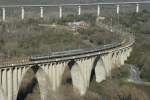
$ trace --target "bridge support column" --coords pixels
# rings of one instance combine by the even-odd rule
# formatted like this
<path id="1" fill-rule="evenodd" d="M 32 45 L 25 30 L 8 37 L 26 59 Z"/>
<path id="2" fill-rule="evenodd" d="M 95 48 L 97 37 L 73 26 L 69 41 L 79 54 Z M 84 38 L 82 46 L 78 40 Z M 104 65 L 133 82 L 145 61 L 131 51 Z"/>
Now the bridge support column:
<path id="1" fill-rule="evenodd" d="M 0 100 L 7 100 L 6 98 L 6 94 L 5 96 L 2 86 L 2 70 L 0 68 Z"/>
<path id="2" fill-rule="evenodd" d="M 18 83 L 18 91 L 21 83 L 22 77 L 22 69 L 20 68 L 16 69 L 18 70 L 17 83 L 18 81 L 17 85 Z"/>
<path id="3" fill-rule="evenodd" d="M 25 65 L 22 69 L 22 78 L 23 78 L 27 70 L 26 66 Z"/>
<path id="4" fill-rule="evenodd" d="M 24 17 L 24 7 L 21 7 L 21 18 L 23 21 Z"/>
<path id="5" fill-rule="evenodd" d="M 121 65 L 124 65 L 126 58 L 126 51 L 124 49 L 121 54 Z"/>
<path id="6" fill-rule="evenodd" d="M 62 6 L 59 6 L 59 18 L 62 18 Z"/>
<path id="7" fill-rule="evenodd" d="M 55 64 L 49 64 L 48 69 L 48 73 L 47 71 L 48 74 L 51 87 L 52 90 L 55 91 L 58 89 L 61 84 L 62 77 L 65 69 L 66 67 L 66 63 L 57 63 Z"/>
<path id="8" fill-rule="evenodd" d="M 2 19 L 4 22 L 6 18 L 5 15 L 6 17 L 5 11 L 6 13 L 4 6 L 2 9 Z"/>
<path id="9" fill-rule="evenodd" d="M 43 68 L 39 67 L 39 68 L 36 73 L 36 76 L 39 84 L 40 94 L 41 100 L 48 100 L 49 98 L 50 93 L 49 95 L 50 92 L 50 86 L 48 76 L 45 72 Z M 47 67 L 46 65 L 45 67 Z"/>
<path id="10" fill-rule="evenodd" d="M 101 82 L 106 79 L 107 75 L 107 74 L 106 70 L 105 65 L 101 57 L 100 58 L 97 63 L 95 69 L 96 82 L 100 83 Z"/>
<path id="11" fill-rule="evenodd" d="M 78 15 L 81 15 L 81 6 L 78 6 Z"/>
<path id="12" fill-rule="evenodd" d="M 125 61 L 126 60 L 127 60 L 130 54 L 129 49 L 126 49 L 125 53 L 126 57 Z"/>
<path id="13" fill-rule="evenodd" d="M 7 87 L 8 91 L 7 89 L 8 93 L 8 100 L 13 100 L 13 79 L 12 75 L 13 77 L 12 70 L 10 67 L 8 71 L 7 72 L 7 76 L 8 74 L 7 79 L 7 83 L 8 89 Z"/>
<path id="14" fill-rule="evenodd" d="M 120 5 L 117 5 L 117 6 L 116 10 L 118 15 L 120 12 Z"/>
<path id="15" fill-rule="evenodd" d="M 97 16 L 100 16 L 100 5 L 97 5 Z"/>
<path id="16" fill-rule="evenodd" d="M 111 75 L 112 64 L 112 61 L 111 54 L 105 54 L 107 55 L 103 55 L 102 58 L 103 61 L 105 66 L 107 78 L 108 77 Z"/>
<path id="17" fill-rule="evenodd" d="M 2 87 L 5 95 L 7 98 L 7 69 L 3 69 L 2 74 Z"/>
<path id="18" fill-rule="evenodd" d="M 73 85 L 73 87 L 75 91 L 80 93 L 80 95 L 84 95 L 86 92 L 89 86 L 91 74 L 91 71 L 93 66 L 94 58 L 90 58 L 92 59 L 86 59 L 79 61 L 78 61 L 72 66 L 71 73 Z"/>
<path id="19" fill-rule="evenodd" d="M 124 63 L 128 58 L 128 50 L 127 48 L 124 52 Z"/>
<path id="20" fill-rule="evenodd" d="M 61 79 L 63 79 L 61 77 L 63 72 L 60 71 L 61 68 L 62 70 L 62 64 L 58 64 L 56 67 L 56 77 L 57 75 L 56 80 L 57 78 L 56 82 L 56 86 L 58 89 L 61 83 Z"/>
<path id="21" fill-rule="evenodd" d="M 116 59 L 117 57 L 116 62 L 116 66 L 119 67 L 121 66 L 121 51 L 118 51 L 117 55 Z"/>
<path id="22" fill-rule="evenodd" d="M 0 87 L 2 84 L 2 70 L 0 68 Z"/>
<path id="23" fill-rule="evenodd" d="M 17 83 L 18 79 L 17 68 L 14 68 L 13 71 L 13 100 L 16 100 L 17 99 L 18 87 L 18 81 Z"/>
<path id="24" fill-rule="evenodd" d="M 52 79 L 49 79 L 53 82 L 51 83 L 52 85 L 52 90 L 55 91 L 56 91 L 56 84 L 55 79 L 56 81 L 55 74 L 55 66 L 52 66 Z"/>
<path id="25" fill-rule="evenodd" d="M 43 18 L 44 16 L 43 11 L 43 7 L 40 7 L 40 18 Z"/>
<path id="26" fill-rule="evenodd" d="M 112 57 L 114 58 L 112 58 L 113 66 L 116 67 L 117 63 L 117 53 L 115 51 Z"/>
<path id="27" fill-rule="evenodd" d="M 139 13 L 139 4 L 136 4 L 136 13 Z"/>
<path id="28" fill-rule="evenodd" d="M 124 53 L 125 57 L 125 59 L 124 57 L 125 61 L 127 60 L 128 56 L 127 54 L 128 50 L 126 49 Z"/>
<path id="29" fill-rule="evenodd" d="M 7 100 L 6 95 L 5 95 L 3 90 L 1 86 L 0 87 L 0 100 Z"/>
<path id="30" fill-rule="evenodd" d="M 128 51 L 128 56 L 129 58 L 131 51 L 132 53 L 132 48 L 130 47 Z"/>

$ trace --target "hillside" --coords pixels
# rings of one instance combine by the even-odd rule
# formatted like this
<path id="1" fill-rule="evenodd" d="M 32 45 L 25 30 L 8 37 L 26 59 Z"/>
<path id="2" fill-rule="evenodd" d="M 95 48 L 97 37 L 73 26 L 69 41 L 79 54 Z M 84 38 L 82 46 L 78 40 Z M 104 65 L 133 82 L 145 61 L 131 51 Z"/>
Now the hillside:
<path id="1" fill-rule="evenodd" d="M 50 52 L 62 51 L 74 49 L 89 48 L 106 43 L 106 44 L 118 40 L 118 35 L 112 34 L 110 34 L 111 32 L 105 30 L 93 24 L 95 21 L 95 17 L 90 16 L 78 18 L 80 20 L 84 20 L 92 27 L 84 28 L 79 28 L 79 29 L 75 31 L 70 27 L 66 23 L 74 20 L 68 17 L 68 18 L 61 20 L 57 20 L 57 24 L 55 21 L 51 20 L 48 21 L 29 19 L 23 21 L 13 22 L 9 22 L 5 23 L 1 22 L 0 25 L 0 54 L 6 57 L 24 56 L 25 55 L 27 56 L 35 54 L 46 54 Z M 44 23 L 45 25 L 46 21 L 48 23 L 46 27 L 39 26 L 39 24 Z M 51 26 L 54 24 L 55 22 L 55 26 Z M 87 21 L 90 20 L 90 22 Z"/>

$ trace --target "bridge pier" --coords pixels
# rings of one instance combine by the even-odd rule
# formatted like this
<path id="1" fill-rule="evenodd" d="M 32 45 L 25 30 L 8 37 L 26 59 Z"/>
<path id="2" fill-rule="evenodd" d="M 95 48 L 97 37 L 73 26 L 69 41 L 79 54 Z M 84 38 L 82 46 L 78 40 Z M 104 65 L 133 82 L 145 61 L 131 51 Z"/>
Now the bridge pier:
<path id="1" fill-rule="evenodd" d="M 61 20 L 62 16 L 62 6 L 59 6 L 59 17 Z"/>
<path id="2" fill-rule="evenodd" d="M 43 18 L 44 16 L 43 11 L 43 7 L 40 7 L 40 18 Z"/>
<path id="3" fill-rule="evenodd" d="M 120 60 L 121 56 L 121 53 L 122 52 L 118 51 L 116 53 L 116 66 L 119 67 L 120 67 L 121 63 L 121 58 Z"/>
<path id="4" fill-rule="evenodd" d="M 23 21 L 24 17 L 24 7 L 21 7 L 21 18 Z"/>
<path id="5" fill-rule="evenodd" d="M 129 48 L 128 54 L 128 58 L 129 57 L 132 51 L 132 48 Z"/>
<path id="6" fill-rule="evenodd" d="M 78 6 L 78 14 L 80 17 L 81 13 L 81 6 Z"/>
<path id="7" fill-rule="evenodd" d="M 7 100 L 6 95 L 5 95 L 3 90 L 1 86 L 0 87 L 0 100 Z"/>
<path id="8" fill-rule="evenodd" d="M 18 77 L 17 79 L 18 75 L 18 71 L 17 68 L 14 68 L 13 71 L 13 100 L 16 100 L 17 96 L 17 92 L 18 94 L 17 90 L 18 92 Z"/>
<path id="9" fill-rule="evenodd" d="M 116 11 L 118 15 L 120 12 L 120 5 L 117 5 Z"/>
<path id="10" fill-rule="evenodd" d="M 127 48 L 126 57 L 126 61 L 127 59 L 130 55 L 132 51 L 132 48 Z"/>
<path id="11" fill-rule="evenodd" d="M 106 79 L 107 75 L 107 73 L 104 62 L 103 61 L 102 57 L 100 57 L 97 62 L 95 68 L 95 72 L 96 82 L 100 83 L 101 82 Z"/>
<path id="12" fill-rule="evenodd" d="M 50 86 L 52 91 L 54 91 L 58 90 L 59 86 L 60 87 L 62 79 L 63 74 L 66 67 L 67 66 L 66 63 L 62 62 L 64 63 L 55 63 L 46 65 L 47 68 L 48 66 L 48 70 L 46 71 L 45 69 L 45 72 L 49 73 L 47 74 L 49 78 Z"/>
<path id="13" fill-rule="evenodd" d="M 139 4 L 136 4 L 136 13 L 139 13 Z"/>
<path id="14" fill-rule="evenodd" d="M 125 52 L 126 51 L 122 50 L 120 60 L 120 65 L 124 65 L 125 59 Z"/>
<path id="15" fill-rule="evenodd" d="M 6 19 L 6 13 L 5 15 L 6 11 L 4 7 L 2 9 L 2 20 L 5 21 Z"/>
<path id="16" fill-rule="evenodd" d="M 4 76 L 3 71 L 4 70 L 0 69 L 0 100 L 7 100 L 6 95 L 5 91 L 4 93 L 4 87 L 3 89 L 4 83 L 3 81 L 2 81 L 4 77 L 3 74 Z M 2 82 L 3 82 L 3 83 L 2 84 Z"/>
<path id="17" fill-rule="evenodd" d="M 100 5 L 97 5 L 97 16 L 100 16 Z"/>
<path id="18" fill-rule="evenodd" d="M 126 60 L 127 60 L 128 56 L 128 52 L 130 55 L 129 49 L 124 49 L 121 57 L 121 65 L 124 65 Z"/>
<path id="19" fill-rule="evenodd" d="M 132 50 L 133 49 L 128 48 L 126 54 L 127 58 L 126 59 L 127 61 L 128 56 L 129 57 Z"/>
<path id="20" fill-rule="evenodd" d="M 7 72 L 8 77 L 7 75 L 8 84 L 7 82 L 8 88 L 7 87 L 8 91 L 7 89 L 8 93 L 8 100 L 12 100 L 13 98 L 13 85 L 12 87 L 13 83 L 12 85 L 13 81 L 13 77 L 11 76 L 13 76 L 12 71 L 11 67 Z"/>
<path id="21" fill-rule="evenodd" d="M 112 57 L 112 66 L 115 67 L 117 66 L 117 52 L 113 52 Z"/>
<path id="22" fill-rule="evenodd" d="M 0 69 L 0 87 L 2 84 L 2 69 Z"/>
<path id="23" fill-rule="evenodd" d="M 108 78 L 111 74 L 112 64 L 111 52 L 110 54 L 106 54 L 102 56 L 102 60 L 103 60 L 106 71 L 106 75 Z"/>
<path id="24" fill-rule="evenodd" d="M 4 94 L 7 96 L 7 69 L 3 69 L 2 74 L 2 85 Z"/>
<path id="25" fill-rule="evenodd" d="M 40 94 L 41 100 L 48 100 L 50 93 L 49 95 L 50 91 L 50 88 L 49 79 L 43 68 L 39 67 L 36 73 L 35 74 L 38 81 L 40 92 Z M 46 65 L 46 67 L 47 67 L 47 66 Z"/>
<path id="26" fill-rule="evenodd" d="M 17 82 L 18 86 L 18 91 L 22 80 L 22 73 L 21 75 L 22 71 L 21 73 L 22 69 L 20 68 L 16 69 L 18 70 L 17 74 L 18 73 L 17 77 L 18 79 L 17 78 L 18 82 L 17 80 L 18 84 Z"/>
<path id="27" fill-rule="evenodd" d="M 84 95 L 86 92 L 89 86 L 91 73 L 93 64 L 95 58 L 90 58 L 88 59 L 84 59 L 74 62 L 76 63 L 72 66 L 71 73 L 73 83 L 73 87 L 75 91 L 79 93 L 80 95 Z"/>

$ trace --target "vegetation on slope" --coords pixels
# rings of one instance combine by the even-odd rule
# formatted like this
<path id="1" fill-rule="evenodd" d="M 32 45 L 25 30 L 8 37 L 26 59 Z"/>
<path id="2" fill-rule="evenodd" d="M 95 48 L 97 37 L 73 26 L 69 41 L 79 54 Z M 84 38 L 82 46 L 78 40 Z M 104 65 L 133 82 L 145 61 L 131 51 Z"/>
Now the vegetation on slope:
<path id="1" fill-rule="evenodd" d="M 112 80 L 108 80 L 104 81 L 104 82 L 100 84 L 96 83 L 92 83 L 91 87 L 90 87 L 92 91 L 94 91 L 100 95 L 102 99 L 99 100 L 149 100 L 149 96 L 148 95 L 145 91 L 146 90 L 143 90 L 138 87 L 137 87 L 133 84 L 124 84 L 126 83 L 121 84 L 120 82 Z"/>
<path id="2" fill-rule="evenodd" d="M 5 57 L 22 56 L 27 56 L 35 54 L 47 54 L 52 52 L 68 50 L 75 49 L 85 48 L 94 47 L 98 45 L 101 45 L 105 43 L 110 43 L 118 39 L 114 37 L 118 35 L 112 34 L 110 34 L 111 32 L 105 30 L 98 27 L 98 26 L 91 24 L 95 22 L 95 17 L 88 15 L 87 16 L 89 17 L 82 17 L 78 18 L 79 21 L 82 20 L 88 21 L 86 20 L 90 19 L 87 23 L 91 25 L 91 27 L 80 29 L 73 31 L 70 27 L 66 26 L 67 21 L 68 22 L 73 22 L 73 18 L 70 18 L 70 20 L 65 20 L 68 18 L 65 18 L 56 22 L 56 20 L 48 20 L 50 21 L 38 20 L 30 19 L 22 21 L 16 22 L 11 22 L 5 23 L 1 22 L 0 25 L 0 36 L 1 34 L 0 41 L 0 52 L 1 56 Z M 38 25 L 42 23 L 43 24 L 48 23 L 46 24 L 50 26 L 40 26 Z M 53 26 L 54 22 L 56 26 Z"/>
<path id="3" fill-rule="evenodd" d="M 136 41 L 136 42 L 130 57 L 127 62 L 127 63 L 136 65 L 141 71 L 141 78 L 145 79 L 146 81 L 150 81 L 150 73 L 149 75 L 150 69 L 150 38 L 150 27 L 149 29 L 150 23 L 150 12 L 148 10 L 144 10 L 139 13 L 121 13 L 119 16 L 119 17 L 114 16 L 110 17 L 107 18 L 107 22 L 109 25 L 111 21 L 112 23 L 112 25 L 120 24 L 124 27 L 125 27 L 131 30 L 131 31 L 135 33 Z"/>
<path id="4" fill-rule="evenodd" d="M 133 84 L 126 81 L 129 77 L 130 74 L 127 66 L 125 65 L 123 66 L 122 66 L 118 68 L 114 68 L 111 73 L 112 76 L 107 78 L 106 80 L 100 83 L 95 82 L 95 80 L 92 81 L 90 87 L 90 89 L 89 90 L 99 94 L 99 95 L 101 99 L 99 100 L 149 100 L 150 98 L 150 92 L 150 88 L 149 86 L 139 85 Z"/>
<path id="5" fill-rule="evenodd" d="M 131 63 L 136 65 L 141 71 L 141 78 L 145 79 L 146 81 L 150 81 L 150 73 L 149 75 L 150 69 L 150 27 L 149 29 L 150 23 L 150 12 L 149 12 L 145 10 L 138 14 L 134 14 L 136 13 L 129 15 L 129 13 L 127 17 L 127 15 L 123 15 L 121 18 L 121 23 L 127 27 L 133 28 L 131 29 L 135 32 L 136 38 L 136 44 L 131 55 L 130 60 L 129 58 L 128 63 Z"/>

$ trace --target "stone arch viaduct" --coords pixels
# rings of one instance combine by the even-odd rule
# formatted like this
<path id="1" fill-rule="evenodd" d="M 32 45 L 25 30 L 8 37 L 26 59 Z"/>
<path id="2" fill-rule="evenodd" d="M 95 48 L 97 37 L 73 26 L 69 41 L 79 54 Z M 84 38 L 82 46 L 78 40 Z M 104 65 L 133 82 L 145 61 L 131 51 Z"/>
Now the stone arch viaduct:
<path id="1" fill-rule="evenodd" d="M 123 65 L 124 63 L 130 55 L 133 46 L 135 41 L 134 38 L 133 34 L 125 32 L 121 41 L 116 42 L 102 46 L 92 49 L 83 49 L 73 50 L 61 52 L 55 52 L 50 55 L 40 56 L 32 56 L 29 61 L 21 61 L 15 64 L 16 63 L 7 64 L 5 65 L 1 64 L 0 67 L 0 100 L 16 100 L 18 93 L 20 85 L 26 73 L 29 69 L 32 69 L 36 76 L 39 84 L 41 100 L 46 100 L 47 96 L 49 95 L 48 92 L 50 90 L 54 91 L 58 90 L 61 85 L 62 77 L 64 73 L 64 70 L 68 67 L 70 70 L 72 81 L 73 86 L 74 90 L 78 92 L 80 95 L 84 95 L 86 92 L 88 88 L 90 83 L 91 71 L 95 69 L 96 82 L 100 83 L 101 82 L 111 75 L 111 71 L 114 67 Z M 3 21 L 5 21 L 5 8 L 8 7 L 21 7 L 22 12 L 21 14 L 21 18 L 24 19 L 24 7 L 33 6 L 37 6 L 41 8 L 41 16 L 39 17 L 43 17 L 43 7 L 48 6 L 54 6 L 59 7 L 60 15 L 60 19 L 62 16 L 62 7 L 65 6 L 78 6 L 79 8 L 79 16 L 81 13 L 81 6 L 96 5 L 98 6 L 97 13 L 98 17 L 100 14 L 100 5 L 117 5 L 117 14 L 119 14 L 119 5 L 124 4 L 136 4 L 136 11 L 138 14 L 139 10 L 139 5 L 142 4 L 146 3 L 150 3 L 150 1 L 145 1 L 143 2 L 128 2 L 108 3 L 104 3 L 82 4 L 72 4 L 50 5 L 14 5 L 0 6 L 2 7 L 3 15 Z"/>
<path id="2" fill-rule="evenodd" d="M 3 66 L 0 67 L 0 99 L 3 100 L 16 100 L 21 83 L 26 73 L 29 69 L 32 69 L 34 73 L 35 74 L 39 85 L 40 91 L 41 100 L 47 100 L 48 94 L 49 96 L 48 91 L 57 91 L 61 85 L 62 78 L 65 70 L 68 67 L 70 70 L 72 80 L 72 84 L 75 91 L 79 93 L 80 95 L 84 95 L 89 87 L 92 69 L 93 70 L 95 71 L 96 82 L 100 83 L 101 82 L 111 75 L 111 69 L 112 69 L 118 66 L 118 67 L 124 64 L 124 63 L 130 55 L 134 43 L 134 39 L 131 35 L 132 38 L 128 38 L 128 40 L 124 40 L 123 42 L 110 44 L 93 49 L 84 50 L 69 51 L 65 53 L 61 54 L 57 53 L 60 55 L 55 54 L 50 57 L 44 56 L 46 57 L 33 57 L 32 60 L 34 61 L 24 62 L 20 62 L 16 64 L 11 64 Z"/>

